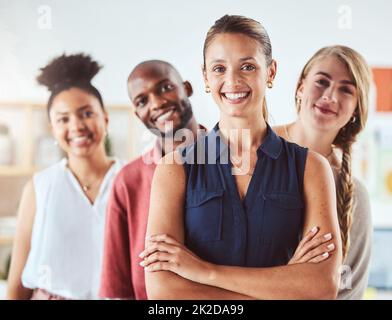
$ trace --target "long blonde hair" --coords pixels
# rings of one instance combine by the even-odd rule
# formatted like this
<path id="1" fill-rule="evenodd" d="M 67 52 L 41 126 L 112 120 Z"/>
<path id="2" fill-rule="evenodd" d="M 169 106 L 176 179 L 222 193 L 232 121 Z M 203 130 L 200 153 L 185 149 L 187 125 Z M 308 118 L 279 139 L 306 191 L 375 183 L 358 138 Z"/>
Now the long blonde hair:
<path id="1" fill-rule="evenodd" d="M 246 35 L 259 43 L 265 56 L 267 67 L 272 63 L 272 51 L 271 42 L 268 34 L 262 24 L 255 20 L 239 15 L 225 15 L 217 20 L 207 33 L 203 48 L 203 62 L 204 60 L 203 68 L 206 69 L 205 59 L 207 48 L 218 34 L 227 33 L 236 33 Z M 268 111 L 265 96 L 264 98 L 262 108 L 262 113 L 265 121 L 268 121 Z"/>
<path id="2" fill-rule="evenodd" d="M 341 165 L 336 182 L 337 202 L 337 207 L 338 217 L 343 248 L 343 257 L 345 258 L 349 249 L 350 243 L 350 239 L 349 235 L 352 223 L 353 199 L 353 184 L 351 168 L 352 164 L 351 158 L 352 146 L 355 141 L 357 136 L 364 128 L 368 117 L 369 95 L 371 80 L 371 72 L 369 66 L 361 55 L 354 50 L 348 47 L 339 45 L 324 47 L 316 52 L 305 65 L 298 80 L 296 90 L 296 94 L 314 64 L 318 61 L 331 56 L 335 57 L 345 64 L 353 80 L 357 90 L 358 100 L 353 116 L 345 126 L 341 128 L 334 140 L 333 145 L 342 151 Z M 300 105 L 296 99 L 297 113 L 300 109 Z"/>

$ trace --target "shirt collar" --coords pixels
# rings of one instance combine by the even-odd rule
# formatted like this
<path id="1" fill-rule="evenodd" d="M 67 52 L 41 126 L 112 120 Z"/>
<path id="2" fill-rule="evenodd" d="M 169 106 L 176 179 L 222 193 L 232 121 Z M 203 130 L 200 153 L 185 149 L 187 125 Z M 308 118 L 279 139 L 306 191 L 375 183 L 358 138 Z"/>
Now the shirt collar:
<path id="1" fill-rule="evenodd" d="M 260 150 L 273 159 L 277 159 L 280 155 L 282 150 L 282 138 L 279 137 L 272 129 L 267 122 L 267 133 L 266 137 L 263 142 L 260 146 L 258 150 Z"/>
<path id="2" fill-rule="evenodd" d="M 162 149 L 161 145 L 157 139 L 155 143 L 153 148 L 149 151 L 148 155 L 154 164 L 158 164 L 160 160 L 162 157 Z M 203 132 L 207 132 L 208 131 L 204 125 L 198 124 L 198 129 L 201 130 L 200 135 L 204 136 L 203 135 Z M 196 141 L 198 138 L 199 137 L 196 137 Z"/>
<path id="3" fill-rule="evenodd" d="M 264 140 L 258 149 L 258 156 L 261 152 L 273 159 L 277 159 L 280 155 L 282 150 L 282 143 L 281 139 L 272 129 L 267 122 L 267 132 L 266 136 Z M 217 159 L 227 153 L 227 149 L 228 147 L 225 142 L 221 138 L 219 132 L 219 123 L 217 123 L 207 136 L 208 140 L 213 141 L 215 138 L 216 144 L 216 159 Z"/>

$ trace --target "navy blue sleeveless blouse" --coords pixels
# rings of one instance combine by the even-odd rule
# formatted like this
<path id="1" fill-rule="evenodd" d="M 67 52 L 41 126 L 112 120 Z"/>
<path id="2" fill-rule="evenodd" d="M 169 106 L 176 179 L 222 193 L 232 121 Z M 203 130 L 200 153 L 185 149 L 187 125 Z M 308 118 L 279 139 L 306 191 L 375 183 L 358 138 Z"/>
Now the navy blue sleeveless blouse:
<path id="1" fill-rule="evenodd" d="M 307 149 L 286 141 L 280 137 L 267 124 L 267 135 L 257 151 L 258 159 L 245 198 L 241 201 L 236 185 L 235 178 L 232 174 L 232 166 L 228 156 L 228 147 L 220 137 L 218 123 L 212 131 L 181 151 L 186 174 L 185 221 L 185 243 L 188 248 L 204 260 L 217 264 L 250 267 L 267 267 L 287 264 L 297 247 L 302 236 L 304 210 L 303 187 L 304 170 L 307 154 Z"/>

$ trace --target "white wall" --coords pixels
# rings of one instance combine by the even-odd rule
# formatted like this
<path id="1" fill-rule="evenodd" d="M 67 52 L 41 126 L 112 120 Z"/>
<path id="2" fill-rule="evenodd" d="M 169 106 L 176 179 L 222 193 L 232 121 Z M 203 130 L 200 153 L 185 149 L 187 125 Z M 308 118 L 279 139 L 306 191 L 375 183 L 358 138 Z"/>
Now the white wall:
<path id="1" fill-rule="evenodd" d="M 140 61 L 153 58 L 165 59 L 173 63 L 184 77 L 193 83 L 195 93 L 192 99 L 196 116 L 200 122 L 210 127 L 217 121 L 218 112 L 210 97 L 205 94 L 200 69 L 202 61 L 202 46 L 206 32 L 216 19 L 227 13 L 247 15 L 262 22 L 271 36 L 273 48 L 273 54 L 278 62 L 278 74 L 274 88 L 268 92 L 269 109 L 276 124 L 294 119 L 293 92 L 296 80 L 301 68 L 310 55 L 322 46 L 340 43 L 351 46 L 361 52 L 372 65 L 392 65 L 392 43 L 390 34 L 392 30 L 392 1 L 379 0 L 347 1 L 334 0 L 322 1 L 245 0 L 241 1 L 213 0 L 190 1 L 178 0 L 155 1 L 109 0 L 60 1 L 50 0 L 0 0 L 0 101 L 47 101 L 47 91 L 37 86 L 34 81 L 38 68 L 46 64 L 49 59 L 63 52 L 71 53 L 83 51 L 91 54 L 105 67 L 95 79 L 95 83 L 102 92 L 106 103 L 129 103 L 126 91 L 126 78 L 131 69 Z M 52 18 L 52 29 L 40 29 L 39 24 L 42 18 L 39 9 L 43 4 L 50 7 Z M 338 24 L 345 18 L 339 12 L 342 5 L 348 5 L 352 13 L 352 29 L 341 29 Z"/>

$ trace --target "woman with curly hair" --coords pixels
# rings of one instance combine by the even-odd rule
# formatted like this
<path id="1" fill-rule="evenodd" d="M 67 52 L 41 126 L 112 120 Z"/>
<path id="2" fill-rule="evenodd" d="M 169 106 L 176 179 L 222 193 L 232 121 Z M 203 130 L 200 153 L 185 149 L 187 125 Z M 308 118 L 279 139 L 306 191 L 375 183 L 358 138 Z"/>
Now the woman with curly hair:
<path id="1" fill-rule="evenodd" d="M 110 158 L 106 155 L 104 143 L 108 125 L 108 115 L 105 110 L 102 98 L 99 92 L 91 83 L 92 78 L 98 73 L 100 66 L 88 56 L 81 54 L 59 56 L 42 69 L 37 79 L 39 83 L 46 86 L 51 93 L 47 106 L 48 116 L 54 139 L 66 154 L 66 158 L 33 176 L 24 189 L 19 209 L 16 235 L 13 249 L 7 296 L 10 299 L 96 299 L 98 294 L 102 255 L 106 205 L 111 184 L 115 174 L 120 168 L 119 162 Z"/>

